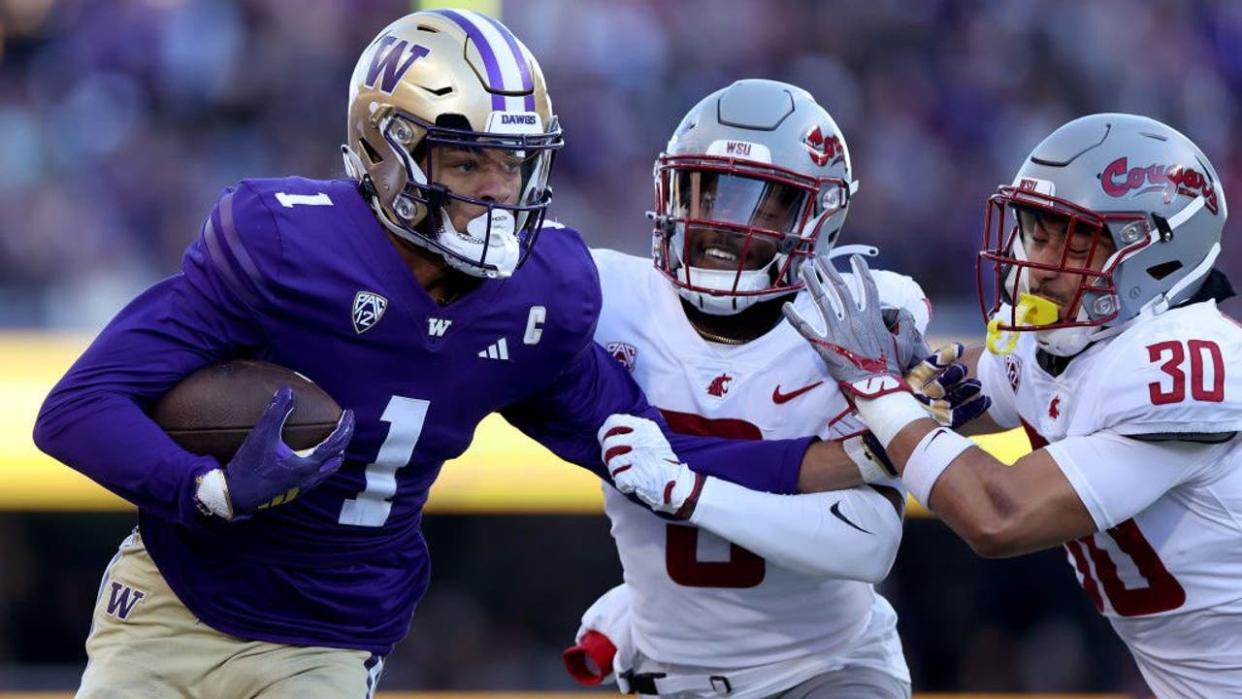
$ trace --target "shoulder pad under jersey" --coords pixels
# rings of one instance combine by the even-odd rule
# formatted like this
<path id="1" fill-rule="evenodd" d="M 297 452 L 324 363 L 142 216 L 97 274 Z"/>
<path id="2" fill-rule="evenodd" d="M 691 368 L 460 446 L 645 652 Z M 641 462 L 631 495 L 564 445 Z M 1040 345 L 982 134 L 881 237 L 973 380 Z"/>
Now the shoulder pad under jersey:
<path id="1" fill-rule="evenodd" d="M 1242 341 L 1242 328 L 1218 311 L 1213 301 L 1177 308 L 1151 318 L 1143 318 L 1109 342 L 1101 351 L 1083 359 L 1090 359 L 1089 389 L 1080 416 L 1096 424 L 1084 428 L 1107 429 L 1126 435 L 1215 435 L 1242 430 Z"/>

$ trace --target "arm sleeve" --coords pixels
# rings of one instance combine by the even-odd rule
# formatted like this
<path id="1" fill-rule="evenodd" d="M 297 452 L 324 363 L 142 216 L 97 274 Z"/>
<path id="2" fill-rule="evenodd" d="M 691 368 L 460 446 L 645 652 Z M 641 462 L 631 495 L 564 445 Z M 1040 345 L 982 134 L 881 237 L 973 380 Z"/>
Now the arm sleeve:
<path id="1" fill-rule="evenodd" d="M 1008 377 L 1009 365 L 1007 361 L 984 348 L 979 357 L 975 373 L 981 384 L 983 394 L 991 398 L 992 403 L 987 412 L 988 416 L 1000 427 L 1013 428 L 1021 424 L 1014 391 Z"/>
<path id="2" fill-rule="evenodd" d="M 795 493 L 803 456 L 811 440 L 750 441 L 674 434 L 655 408 L 649 405 L 628 371 L 596 343 L 590 342 L 579 352 L 570 365 L 551 385 L 532 396 L 501 411 L 506 420 L 562 458 L 585 468 L 610 481 L 603 464 L 596 433 L 605 420 L 614 413 L 627 413 L 658 421 L 668 438 L 674 451 L 695 471 L 725 479 L 752 489 L 777 493 Z"/>
<path id="3" fill-rule="evenodd" d="M 711 477 L 706 481 L 690 521 L 781 566 L 807 574 L 877 583 L 886 577 L 898 550 L 902 532 L 902 520 L 892 502 L 879 492 L 869 487 L 802 495 L 779 495 L 757 492 Z"/>
<path id="4" fill-rule="evenodd" d="M 1183 442 L 1144 442 L 1109 432 L 1100 432 L 1091 435 L 1067 438 L 1046 447 L 1091 515 L 1099 530 L 1113 527 L 1143 511 L 1162 495 L 1179 484 L 1195 477 L 1217 461 L 1222 451 L 1231 448 L 1228 444 L 1218 445 Z"/>
<path id="5" fill-rule="evenodd" d="M 130 303 L 106 327 L 48 395 L 35 422 L 34 440 L 41 449 L 157 518 L 191 525 L 197 516 L 193 500 L 196 476 L 219 466 L 213 458 L 191 454 L 174 443 L 146 414 L 160 396 L 189 373 L 207 364 L 251 353 L 263 340 L 253 311 L 238 295 L 245 292 L 257 302 L 264 290 L 252 273 L 259 269 L 252 251 L 248 254 L 234 228 L 234 197 L 228 191 L 204 224 L 200 237 L 186 250 L 182 272 L 152 287 Z M 246 259 L 247 269 L 237 260 Z"/>

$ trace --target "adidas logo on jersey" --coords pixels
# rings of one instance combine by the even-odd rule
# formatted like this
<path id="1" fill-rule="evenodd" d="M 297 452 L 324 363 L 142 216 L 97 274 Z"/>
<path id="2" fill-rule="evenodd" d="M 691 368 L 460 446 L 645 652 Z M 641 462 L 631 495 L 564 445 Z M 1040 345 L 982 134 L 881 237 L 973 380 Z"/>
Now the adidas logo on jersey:
<path id="1" fill-rule="evenodd" d="M 478 353 L 477 357 L 496 360 L 509 360 L 506 338 L 501 337 L 498 341 L 493 343 L 483 350 Z"/>

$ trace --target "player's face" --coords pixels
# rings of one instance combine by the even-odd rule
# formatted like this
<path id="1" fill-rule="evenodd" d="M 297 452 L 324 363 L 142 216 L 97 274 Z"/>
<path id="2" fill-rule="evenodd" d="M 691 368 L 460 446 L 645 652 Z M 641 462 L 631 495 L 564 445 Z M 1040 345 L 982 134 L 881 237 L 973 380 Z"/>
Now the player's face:
<path id="1" fill-rule="evenodd" d="M 449 146 L 432 146 L 430 180 L 443 185 L 455 194 L 500 204 L 515 204 L 519 196 L 528 159 L 517 151 L 492 148 L 465 148 Z M 463 232 L 470 221 L 486 213 L 486 207 L 450 199 L 446 207 L 454 229 Z"/>
<path id="2" fill-rule="evenodd" d="M 1018 219 L 1024 248 L 1030 261 L 1053 266 L 1100 271 L 1109 257 L 1116 251 L 1110 235 L 1100 229 L 1079 223 L 1070 230 L 1068 218 L 1047 213 L 1018 208 Z M 1030 292 L 1059 304 L 1061 321 L 1076 315 L 1078 309 L 1067 307 L 1074 299 L 1086 275 L 1047 269 L 1030 268 Z"/>
<path id="3" fill-rule="evenodd" d="M 678 216 L 699 222 L 689 224 L 687 232 L 687 255 L 689 266 L 701 268 L 750 271 L 763 268 L 772 261 L 778 251 L 778 234 L 789 234 L 794 227 L 803 194 L 796 189 L 736 176 L 694 172 L 680 174 Z M 719 221 L 764 231 L 772 231 L 773 235 L 758 233 L 747 234 L 735 229 L 713 226 L 705 221 Z"/>
<path id="4" fill-rule="evenodd" d="M 770 263 L 777 251 L 776 243 L 771 239 L 753 235 L 748 246 L 746 242 L 746 236 L 741 233 L 704 226 L 691 226 L 688 230 L 688 259 L 690 266 L 698 268 L 732 270 L 742 269 L 747 271 L 760 269 Z"/>

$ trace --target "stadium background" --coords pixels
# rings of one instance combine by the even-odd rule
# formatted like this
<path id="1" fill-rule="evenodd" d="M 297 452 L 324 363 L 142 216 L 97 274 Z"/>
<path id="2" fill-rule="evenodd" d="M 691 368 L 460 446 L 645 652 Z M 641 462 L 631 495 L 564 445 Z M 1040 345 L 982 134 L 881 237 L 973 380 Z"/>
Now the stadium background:
<path id="1" fill-rule="evenodd" d="M 347 0 L 0 0 L 0 690 L 63 690 L 73 687 L 85 658 L 81 648 L 99 575 L 134 518 L 125 506 L 72 472 L 36 454 L 29 429 L 41 397 L 98 328 L 129 298 L 176 267 L 219 189 L 245 176 L 339 176 L 347 80 L 357 53 L 381 27 L 412 7 L 409 1 Z M 556 217 L 582 230 L 591 244 L 643 254 L 649 249 L 650 164 L 683 112 L 704 94 L 742 76 L 789 80 L 810 89 L 844 129 L 862 187 L 845 229 L 846 240 L 878 244 L 881 266 L 915 275 L 936 302 L 933 336 L 969 338 L 980 332 L 972 268 L 986 195 L 1010 176 L 1037 140 L 1073 116 L 1098 111 L 1133 111 L 1163 119 L 1191 136 L 1214 161 L 1229 194 L 1242 178 L 1242 4 L 1227 2 L 1081 2 L 507 0 L 499 11 L 542 63 L 568 139 L 553 175 Z M 387 663 L 386 690 L 573 690 L 558 661 L 586 605 L 620 578 L 592 479 L 489 421 L 466 459 L 447 467 L 425 524 L 435 563 L 432 590 L 415 615 L 413 631 Z M 1086 600 L 1059 550 L 1007 561 L 981 561 L 934 518 L 911 518 L 898 562 L 883 589 L 897 608 L 916 688 L 926 691 L 1146 692 L 1126 651 Z M 1241 280 L 1242 258 L 1229 240 L 1220 266 Z M 1012 437 L 991 445 L 1012 454 L 1025 446 Z"/>

